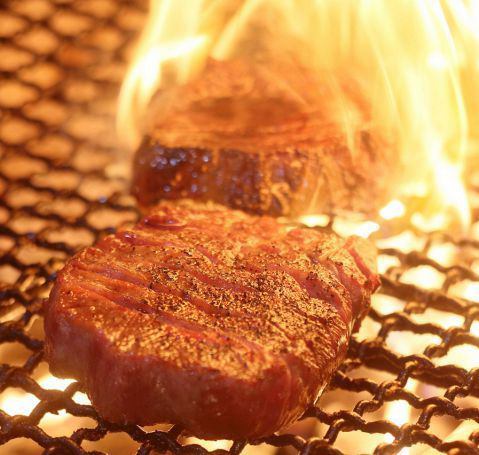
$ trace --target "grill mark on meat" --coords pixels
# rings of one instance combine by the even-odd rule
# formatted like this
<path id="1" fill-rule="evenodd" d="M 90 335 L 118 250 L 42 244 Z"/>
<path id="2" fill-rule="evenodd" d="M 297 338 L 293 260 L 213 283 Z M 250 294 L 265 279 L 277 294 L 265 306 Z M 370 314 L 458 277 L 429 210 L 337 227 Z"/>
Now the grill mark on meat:
<path id="1" fill-rule="evenodd" d="M 121 338 L 121 334 L 117 335 L 117 328 L 126 331 L 131 318 L 134 322 L 134 316 L 139 314 L 143 319 L 142 325 L 138 327 L 141 331 L 146 325 L 152 326 L 152 319 L 146 320 L 143 318 L 149 316 L 124 307 L 118 306 L 117 303 L 110 300 L 89 290 L 85 290 L 74 282 L 70 282 L 67 287 L 60 290 L 54 290 L 54 296 L 58 298 L 58 302 L 67 315 L 71 309 L 75 310 L 75 314 L 79 314 L 76 310 L 83 310 L 88 316 L 88 321 L 92 320 L 96 324 L 100 322 L 100 330 L 103 326 L 107 330 L 114 326 L 115 338 Z M 155 325 L 155 331 L 164 335 L 165 331 L 178 333 L 177 327 L 172 325 Z M 88 302 L 88 305 L 74 305 L 75 301 L 70 300 L 72 295 L 82 297 L 84 302 Z M 90 302 L 96 303 L 103 302 L 107 305 L 107 318 L 101 321 L 102 313 L 105 315 L 105 307 L 91 306 Z M 244 372 L 249 374 L 250 370 L 242 357 L 238 357 L 238 360 L 245 368 Z M 127 318 L 127 325 L 117 325 L 118 318 Z M 171 347 L 176 349 L 175 344 L 169 343 Z M 224 345 L 216 345 L 222 348 L 222 353 L 224 350 Z M 123 308 L 125 312 L 122 311 L 118 312 L 118 308 Z M 69 356 L 69 360 L 74 360 L 74 356 Z M 80 334 L 75 340 L 81 339 Z M 79 367 L 85 366 L 82 362 Z M 170 353 L 167 348 L 165 353 Z M 70 340 L 69 334 L 67 344 Z M 54 311 L 58 311 L 58 307 Z M 96 356 L 92 358 L 96 360 Z"/>
<path id="2" fill-rule="evenodd" d="M 303 289 L 305 289 L 310 297 L 322 300 L 326 300 L 328 297 L 333 299 L 333 304 L 342 315 L 344 319 L 345 316 L 341 309 L 342 305 L 339 301 L 340 299 L 339 295 L 333 292 L 329 294 L 327 289 L 323 288 L 324 283 L 319 281 L 318 276 L 315 272 L 309 272 L 309 273 L 282 266 L 272 265 L 268 266 L 270 270 L 281 270 L 287 273 L 294 278 Z"/>
<path id="3" fill-rule="evenodd" d="M 240 292 L 254 291 L 254 289 L 249 286 L 229 281 L 215 276 L 213 277 L 199 271 L 186 264 L 177 264 L 170 262 L 161 262 L 163 263 L 154 262 L 159 267 L 168 268 L 172 270 L 185 270 L 192 274 L 206 284 L 208 284 L 225 289 L 229 289 L 236 290 Z M 125 236 L 117 236 L 119 240 L 134 244 L 135 246 L 142 247 L 146 247 L 157 246 L 165 250 L 168 249 L 172 249 L 184 255 L 185 252 L 180 243 L 167 241 L 165 242 L 155 242 L 138 235 L 133 236 L 128 234 L 125 241 Z M 188 260 L 193 262 L 201 259 L 188 254 Z M 206 258 L 210 261 L 208 257 L 200 252 L 201 256 Z M 198 247 L 194 249 L 198 252 Z M 195 266 L 200 265 L 195 262 Z"/>
<path id="4" fill-rule="evenodd" d="M 219 315 L 223 316 L 232 314 L 236 316 L 241 316 L 241 314 L 215 306 L 203 299 L 196 296 L 192 296 L 183 291 L 173 289 L 161 283 L 149 281 L 146 277 L 139 279 L 132 273 L 124 269 L 120 270 L 117 263 L 113 266 L 112 264 L 104 263 L 101 267 L 97 264 L 93 264 L 76 266 L 83 271 L 97 274 L 102 276 L 121 281 L 141 287 L 143 291 L 150 290 L 163 294 L 167 294 L 191 302 L 198 310 L 210 315 Z"/>
<path id="5" fill-rule="evenodd" d="M 95 262 L 89 261 L 88 263 L 84 263 L 81 261 L 76 261 L 74 265 L 78 269 L 97 273 L 109 278 L 120 280 L 124 282 L 141 286 L 148 287 L 149 282 L 146 276 L 136 271 L 134 273 L 126 267 L 119 267 L 118 261 L 113 264 L 109 262 L 102 262 L 102 258 L 97 258 Z"/>
<path id="6" fill-rule="evenodd" d="M 203 312 L 209 315 L 229 316 L 232 312 L 222 308 L 213 305 L 204 299 L 185 291 L 178 291 L 160 283 L 155 283 L 152 285 L 152 289 L 157 292 L 165 294 L 169 293 L 192 303 L 198 310 Z M 240 313 L 232 313 L 236 316 L 240 316 Z"/>
<path id="7" fill-rule="evenodd" d="M 360 254 L 356 251 L 356 247 L 362 245 L 364 240 L 358 237 L 353 236 L 344 241 L 338 239 L 334 242 L 324 242 L 324 234 L 316 232 L 312 235 L 306 238 L 304 232 L 300 230 L 293 230 L 288 233 L 288 240 L 293 240 L 293 244 L 288 243 L 298 251 L 302 251 L 303 243 L 307 244 L 307 253 L 313 262 L 320 262 L 331 270 L 335 272 L 339 279 L 345 286 L 351 295 L 353 304 L 352 308 L 354 316 L 361 318 L 364 316 L 367 303 L 369 298 L 369 293 L 379 286 L 379 281 L 377 276 L 371 273 L 370 269 L 363 261 Z"/>
<path id="8" fill-rule="evenodd" d="M 332 272 L 345 287 L 351 296 L 353 313 L 357 315 L 363 305 L 364 298 L 366 298 L 366 292 L 364 288 L 368 280 L 357 266 L 353 258 L 340 253 L 344 252 L 343 245 L 340 244 L 336 247 L 326 251 L 321 251 L 319 255 L 315 250 L 317 245 L 312 244 L 313 252 L 306 252 L 313 263 L 320 264 Z"/>
<path id="9" fill-rule="evenodd" d="M 69 281 L 68 286 L 70 295 L 77 291 L 83 292 L 86 294 L 90 295 L 92 294 L 103 301 L 108 302 L 114 303 L 116 306 L 116 303 L 109 298 L 100 293 L 95 289 L 93 287 L 89 287 L 85 288 L 84 285 L 85 283 L 80 282 L 76 283 L 70 283 Z M 71 304 L 69 306 L 70 309 L 76 309 L 82 306 L 79 301 L 77 305 Z"/>
<path id="10" fill-rule="evenodd" d="M 177 317 L 158 308 L 154 308 L 145 303 L 132 302 L 131 297 L 123 295 L 115 291 L 108 288 L 107 284 L 96 281 L 95 284 L 83 282 L 78 285 L 85 290 L 91 291 L 113 303 L 117 303 L 130 309 L 146 314 L 152 314 L 162 322 L 170 323 L 178 327 L 188 330 L 191 335 L 199 340 L 204 339 L 217 342 L 230 340 L 235 341 L 256 352 L 265 360 L 276 356 L 271 353 L 264 347 L 240 335 L 240 336 L 222 328 L 213 329 L 210 325 L 203 324 L 198 321 L 191 319 L 184 319 Z M 94 275 L 98 278 L 103 276 L 93 273 L 86 272 L 82 270 L 81 276 L 85 278 L 95 278 Z M 176 299 L 178 305 L 187 301 Z M 181 316 L 185 317 L 184 312 Z M 144 288 L 140 290 L 146 291 Z"/>
<path id="11" fill-rule="evenodd" d="M 146 303 L 135 301 L 131 297 L 120 294 L 109 288 L 107 283 L 102 280 L 100 285 L 97 280 L 95 284 L 80 283 L 80 287 L 88 291 L 91 291 L 104 298 L 112 302 L 119 303 L 130 309 L 143 313 L 154 314 L 162 319 L 162 321 L 173 322 L 178 326 L 188 329 L 192 335 L 199 339 L 205 338 L 215 340 L 215 338 L 210 336 L 211 325 L 206 325 L 189 319 L 187 323 L 182 319 L 172 316 L 165 312 L 156 308 L 151 307 Z M 217 330 L 213 330 L 213 333 L 218 335 L 224 339 L 233 339 L 256 351 L 261 354 L 263 358 L 271 357 L 272 353 L 266 353 L 262 346 L 249 340 L 245 337 L 231 332 L 223 327 L 219 326 Z M 248 317 L 248 315 L 229 311 L 222 311 L 208 303 L 205 300 L 196 298 L 192 299 L 189 298 L 177 299 L 177 303 L 192 302 L 196 308 L 209 316 L 213 314 L 230 315 L 231 313 L 238 317 Z M 105 277 L 112 278 L 107 274 L 101 274 L 105 271 L 100 268 L 93 271 L 83 266 L 77 267 L 82 271 L 81 276 L 85 278 L 94 278 L 95 273 L 101 277 Z M 183 296 L 171 292 L 171 288 L 155 284 L 153 289 L 167 295 L 177 298 Z M 146 293 L 149 290 L 142 287 L 142 284 L 134 283 L 127 281 L 126 283 L 136 286 Z M 198 336 L 198 332 L 202 332 L 202 336 Z M 283 363 L 288 367 L 287 363 L 283 359 Z M 112 281 L 122 281 L 117 278 Z M 201 305 L 197 305 L 198 301 L 201 301 Z"/>
<path id="12" fill-rule="evenodd" d="M 346 288 L 351 296 L 353 314 L 358 315 L 360 310 L 364 307 L 364 302 L 367 301 L 370 283 L 368 278 L 358 266 L 352 254 L 346 248 L 345 242 L 338 239 L 334 242 L 324 242 L 324 235 L 320 234 L 315 231 L 309 236 L 305 238 L 305 233 L 299 230 L 293 230 L 288 233 L 285 243 L 299 254 L 306 247 L 306 253 L 313 264 L 321 264 L 332 272 Z M 354 242 L 354 238 L 350 241 Z"/>
<path id="13" fill-rule="evenodd" d="M 211 315 L 215 314 L 223 316 L 228 316 L 245 317 L 252 321 L 254 317 L 246 313 L 242 313 L 229 309 L 220 308 L 210 304 L 204 299 L 190 294 L 192 293 L 187 294 L 183 291 L 177 290 L 157 282 L 148 285 L 148 279 L 144 278 L 141 280 L 131 278 L 136 276 L 124 269 L 118 274 L 116 279 L 125 279 L 126 282 L 139 285 L 161 293 L 168 294 L 184 299 L 193 303 L 198 310 Z M 100 274 L 110 278 L 114 277 L 110 272 L 115 270 L 110 264 L 105 264 L 101 267 L 96 264 L 89 264 L 88 267 L 80 263 L 75 265 L 83 270 Z M 295 339 L 278 324 L 269 320 L 268 323 L 272 325 L 289 340 L 292 341 Z M 127 307 L 143 312 L 151 313 L 150 309 L 146 310 L 144 306 L 139 307 L 135 305 L 131 305 L 129 302 L 125 302 Z M 316 356 L 309 342 L 305 342 L 305 346 L 309 349 L 311 353 Z M 295 311 L 305 317 L 308 317 L 304 313 L 294 308 Z M 104 297 L 107 298 L 105 294 L 100 294 Z M 93 291 L 93 287 L 88 288 Z M 115 302 L 110 297 L 109 300 Z M 110 265 L 110 269 L 106 268 Z"/>
<path id="14" fill-rule="evenodd" d="M 237 301 L 244 303 L 248 293 L 240 293 L 234 292 L 230 297 L 227 304 L 227 309 L 225 308 L 222 313 L 225 316 L 233 316 L 246 318 L 253 323 L 255 320 L 256 315 L 265 315 L 267 323 L 276 328 L 279 332 L 290 340 L 294 338 L 277 323 L 269 319 L 270 317 L 269 313 L 262 312 L 263 308 L 257 308 L 257 314 L 244 312 L 246 308 L 242 307 L 242 311 L 237 311 L 229 307 Z M 191 282 L 185 282 L 183 281 L 178 284 L 193 290 L 189 290 L 189 298 L 195 293 L 194 289 L 191 285 Z M 294 312 L 296 317 L 300 315 L 304 320 L 309 316 L 295 307 L 290 308 Z M 315 353 L 311 350 L 311 346 L 305 343 L 306 346 L 315 357 Z M 273 297 L 273 294 L 270 294 L 264 298 Z M 196 279 L 195 277 L 191 276 L 192 281 Z M 201 297 L 200 300 L 205 301 Z M 207 289 L 206 293 L 209 293 Z"/>
<path id="15" fill-rule="evenodd" d="M 109 280 L 105 280 L 104 276 L 96 272 L 92 272 L 85 270 L 77 269 L 78 276 L 83 278 L 86 280 L 79 285 L 85 289 L 93 291 L 111 301 L 130 309 L 144 313 L 155 314 L 156 309 L 148 304 L 148 299 L 144 292 L 147 290 L 137 285 L 123 281 L 110 278 Z M 141 299 L 136 292 L 132 295 L 126 294 L 124 285 L 134 287 L 137 292 L 142 291 Z M 115 286 L 118 290 L 119 287 L 123 287 L 122 291 L 116 290 Z"/>
<path id="16" fill-rule="evenodd" d="M 155 314 L 154 309 L 148 305 L 144 305 L 140 303 L 135 302 L 131 302 L 130 299 L 120 298 L 121 294 L 116 293 L 103 286 L 101 286 L 97 283 L 94 284 L 90 283 L 80 283 L 76 286 L 84 291 L 91 292 L 97 295 L 110 302 L 114 303 L 123 307 L 129 309 L 136 311 L 143 314 Z M 118 297 L 116 301 L 114 297 Z"/>
<path id="17" fill-rule="evenodd" d="M 169 241 L 161 243 L 156 241 L 155 244 L 159 246 L 164 246 L 176 248 L 181 248 L 181 245 L 178 243 L 173 244 Z M 329 304 L 328 298 L 332 296 L 330 293 L 331 291 L 336 292 L 335 291 L 334 288 L 330 287 L 331 290 L 328 294 L 328 290 L 322 292 L 321 299 Z M 218 287 L 218 283 L 206 280 L 202 280 L 198 275 L 192 275 L 199 279 L 204 285 Z M 341 303 L 334 306 L 340 313 L 344 321 L 347 316 L 342 308 L 343 305 Z M 292 306 L 292 308 L 295 312 L 303 317 L 312 317 L 295 306 Z M 249 272 L 253 275 L 261 273 L 261 269 L 242 269 L 245 271 Z M 149 242 L 140 240 L 138 243 L 134 243 L 140 246 L 153 245 L 153 242 Z M 172 265 L 164 263 L 160 265 L 166 268 L 176 270 L 181 270 L 177 267 L 170 267 Z M 240 292 L 256 292 L 255 290 L 250 288 L 244 289 L 239 289 Z M 294 277 L 292 273 L 289 273 L 298 283 L 302 287 L 301 281 Z M 228 286 L 223 286 L 223 290 L 224 289 L 238 290 L 238 288 L 231 288 Z M 319 298 L 319 297 L 310 293 L 309 295 L 314 298 Z M 335 293 L 336 299 L 340 301 L 340 297 Z M 190 270 L 186 268 L 182 269 L 187 272 L 190 272 Z M 284 271 L 280 268 L 277 268 L 278 271 Z M 216 263 L 218 265 L 219 263 L 219 258 Z M 138 239 L 138 236 L 135 238 Z M 220 264 L 225 265 L 223 263 Z"/>
<path id="18" fill-rule="evenodd" d="M 282 267 L 284 271 L 289 274 L 307 291 L 309 296 L 323 301 L 332 303 L 342 318 L 344 322 L 348 323 L 349 316 L 343 299 L 347 297 L 340 293 L 339 289 L 343 286 L 338 282 L 331 284 L 322 276 L 320 281 L 318 274 L 315 272 L 310 272 L 308 273 Z M 270 269 L 273 270 L 278 270 L 277 266 L 271 264 Z"/>
<path id="19" fill-rule="evenodd" d="M 155 262 L 155 266 L 166 268 L 172 270 L 184 270 L 191 274 L 207 285 L 210 285 L 224 289 L 233 290 L 240 292 L 255 292 L 254 288 L 249 286 L 215 276 L 211 276 L 206 273 L 203 273 L 196 269 L 192 268 L 191 265 L 183 263 L 170 262 Z M 166 242 L 161 245 L 156 245 L 161 247 L 164 249 L 176 249 L 178 253 L 184 253 L 180 245 L 173 245 L 169 242 Z M 188 255 L 186 260 L 193 262 L 194 266 L 198 266 L 200 258 Z M 141 247 L 152 246 L 141 243 L 135 245 Z M 172 262 L 176 257 L 174 256 L 170 256 Z"/>
<path id="20" fill-rule="evenodd" d="M 320 298 L 327 303 L 332 294 L 335 299 L 335 307 L 340 313 L 344 321 L 348 317 L 344 308 L 341 298 L 334 288 L 330 286 L 328 290 L 321 291 L 321 295 L 316 295 L 309 291 L 309 295 L 314 298 Z M 164 246 L 182 249 L 182 246 L 186 246 L 186 244 L 181 245 L 178 242 L 174 243 L 170 241 L 164 242 L 144 241 L 137 236 L 135 236 L 134 243 L 141 246 L 152 245 Z M 297 273 L 284 271 L 294 277 L 297 282 L 303 287 L 305 282 L 308 286 L 308 278 L 303 276 L 299 278 L 300 272 Z M 293 310 L 298 314 L 304 317 L 311 316 L 306 314 L 306 313 L 293 305 Z M 275 248 L 268 248 L 268 245 L 258 245 L 258 247 L 262 248 L 269 252 L 276 252 Z M 251 269 L 243 269 L 254 275 L 262 272 L 260 269 Z M 200 281 L 207 285 L 217 286 L 217 283 L 203 280 Z M 220 264 L 219 260 L 219 258 L 216 258 L 216 265 Z M 162 263 L 165 268 L 170 266 Z M 246 292 L 251 292 L 251 289 L 247 289 Z M 283 269 L 279 268 L 276 270 L 280 271 Z M 199 250 L 198 245 L 195 250 Z M 133 237 L 129 236 L 129 240 Z M 199 252 L 204 255 L 202 251 Z M 200 277 L 196 276 L 197 278 L 201 279 Z M 227 289 L 229 287 L 222 287 Z M 186 269 L 184 270 L 188 271 L 190 270 Z"/>
<path id="21" fill-rule="evenodd" d="M 252 287 L 228 281 L 228 280 L 218 278 L 189 268 L 185 268 L 185 270 L 196 278 L 203 282 L 204 284 L 209 285 L 227 290 L 230 290 L 238 292 L 254 292 L 254 289 Z M 180 268 L 180 266 L 177 267 Z"/>
<path id="22" fill-rule="evenodd" d="M 209 259 L 212 264 L 214 264 L 218 265 L 220 262 L 219 258 L 207 250 L 207 249 L 200 245 L 198 245 L 197 247 L 196 245 L 196 250 L 200 252 L 201 254 Z"/>
<path id="23" fill-rule="evenodd" d="M 230 310 L 224 310 L 209 304 L 203 299 L 196 299 L 191 301 L 198 306 L 201 311 L 225 315 L 231 313 L 238 316 L 245 316 L 244 313 L 233 312 Z M 181 245 L 177 242 L 173 244 L 171 241 L 163 242 L 156 242 L 143 240 L 140 236 L 134 236 L 129 235 L 127 239 L 135 244 L 141 246 L 153 245 L 180 248 L 187 245 L 185 244 Z M 303 318 L 307 318 L 311 316 L 295 306 L 290 307 L 295 313 Z M 279 324 L 269 321 L 287 337 L 291 340 L 291 336 L 284 331 L 279 325 Z M 309 351 L 314 355 L 314 350 L 312 347 L 310 342 L 304 342 Z M 202 280 L 203 283 L 207 285 L 215 286 L 216 283 L 209 283 Z M 343 321 L 346 317 L 344 310 L 341 314 Z M 260 273 L 260 271 L 250 271 L 254 274 Z M 318 322 L 324 322 L 318 320 L 315 316 L 312 317 Z M 123 239 L 125 238 L 120 235 L 119 237 Z M 153 288 L 154 290 L 157 285 L 154 285 Z M 325 293 L 326 297 L 330 294 Z M 166 268 L 165 264 L 161 264 Z M 322 299 L 326 302 L 329 301 Z M 177 267 L 175 270 L 179 270 Z M 249 289 L 248 292 L 252 292 Z M 182 296 L 178 293 L 180 297 Z"/>
<path id="24" fill-rule="evenodd" d="M 246 317 L 252 322 L 252 318 L 248 315 L 243 313 L 239 313 L 229 310 L 222 311 L 211 305 L 202 299 L 192 299 L 188 298 L 188 300 L 195 304 L 196 308 L 208 314 L 215 313 L 224 315 L 229 313 L 238 316 Z M 222 327 L 221 329 L 225 337 L 243 341 L 246 346 L 252 348 L 251 343 L 243 336 L 238 337 L 231 332 L 231 330 L 226 330 Z M 272 325 L 284 336 L 290 341 L 294 340 L 291 335 L 290 335 L 277 324 L 271 321 L 267 322 Z M 145 311 L 145 308 L 134 305 L 133 306 L 129 299 L 127 302 L 123 301 L 126 305 L 129 308 L 143 312 L 153 312 L 155 313 L 159 310 L 149 311 Z M 166 291 L 171 294 L 172 289 L 165 286 L 159 286 L 155 283 L 151 289 L 162 292 Z M 288 383 L 291 384 L 291 370 L 288 363 L 282 359 L 284 365 L 288 372 Z M 313 358 L 317 357 L 310 343 L 305 341 L 305 346 L 313 356 Z M 192 332 L 192 336 L 202 339 L 202 338 Z M 175 318 L 176 321 L 181 321 L 184 319 Z M 183 327 L 187 327 L 182 324 L 177 324 Z M 115 302 L 110 297 L 109 300 Z M 167 314 L 162 312 L 161 315 L 166 314 L 167 318 Z M 208 327 L 203 325 L 199 325 L 203 327 Z M 101 269 L 97 271 L 101 273 Z M 102 296 L 106 298 L 106 296 L 102 294 Z M 142 283 L 145 284 L 146 280 Z M 178 297 L 182 297 L 179 294 Z"/>
<path id="25" fill-rule="evenodd" d="M 245 308 L 242 308 L 242 311 L 238 311 L 230 309 L 231 304 L 238 300 L 244 302 L 241 298 L 249 293 L 235 292 L 234 293 L 229 300 L 227 309 L 220 308 L 215 306 L 213 308 L 217 309 L 218 312 L 225 316 L 247 317 L 250 321 L 254 321 L 255 315 L 251 314 L 245 312 Z M 182 281 L 179 285 L 183 285 L 190 290 L 188 293 L 188 299 L 196 299 L 202 302 L 206 302 L 203 298 L 199 298 L 195 292 L 194 287 L 191 286 L 191 283 Z M 278 324 L 268 319 L 267 322 L 272 325 L 286 337 L 291 340 L 294 338 L 289 334 Z M 309 316 L 294 306 L 290 308 L 297 315 L 301 315 L 304 319 Z M 307 348 L 314 354 L 310 345 L 306 344 Z M 194 281 L 196 278 L 192 275 L 190 275 L 190 279 Z M 273 297 L 273 293 L 267 295 Z M 262 307 L 257 310 L 261 312 Z M 171 285 L 173 283 L 169 282 L 167 283 Z M 156 285 L 153 286 L 154 290 Z M 168 289 L 172 289 L 170 286 Z M 207 289 L 206 293 L 209 293 Z"/>
<path id="26" fill-rule="evenodd" d="M 191 335 L 198 339 L 207 339 L 216 342 L 225 342 L 228 344 L 233 341 L 255 352 L 266 361 L 274 358 L 283 361 L 285 360 L 272 353 L 263 346 L 250 340 L 249 340 L 242 336 L 238 336 L 229 331 L 213 328 L 196 321 L 191 320 L 187 320 L 177 317 L 173 314 L 170 314 L 160 309 L 157 314 L 162 322 L 168 322 L 172 325 L 183 328 L 189 331 Z"/>
<path id="27" fill-rule="evenodd" d="M 343 321 L 347 322 L 350 318 L 346 306 L 349 302 L 349 295 L 345 295 L 345 291 L 344 286 L 333 277 L 327 269 L 308 271 L 293 268 L 284 263 L 285 259 L 279 255 L 276 248 L 269 248 L 265 251 L 274 255 L 278 263 L 266 264 L 267 270 L 284 272 L 291 276 L 309 296 L 326 302 L 334 307 L 342 317 Z M 261 271 L 260 266 L 256 263 L 247 262 L 247 268 L 251 271 Z M 243 247 L 241 251 L 251 251 L 250 247 Z"/>
<path id="28" fill-rule="evenodd" d="M 139 279 L 135 279 L 135 275 L 130 272 L 126 272 L 124 269 L 120 270 L 117 263 L 115 266 L 106 263 L 101 266 L 97 265 L 89 264 L 88 267 L 84 266 L 78 267 L 83 270 L 93 272 L 106 277 L 116 279 L 131 284 L 141 286 L 159 293 L 169 294 L 182 299 L 187 300 L 194 304 L 198 310 L 211 315 L 229 315 L 231 312 L 221 308 L 216 307 L 205 300 L 198 297 L 189 295 L 184 291 L 177 291 L 162 284 L 157 282 L 153 283 L 145 278 Z"/>

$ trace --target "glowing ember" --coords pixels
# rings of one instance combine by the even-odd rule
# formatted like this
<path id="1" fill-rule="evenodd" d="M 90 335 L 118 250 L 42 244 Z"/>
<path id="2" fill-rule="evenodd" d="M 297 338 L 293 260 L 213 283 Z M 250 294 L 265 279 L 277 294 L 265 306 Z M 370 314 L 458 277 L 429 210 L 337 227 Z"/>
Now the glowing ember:
<path id="1" fill-rule="evenodd" d="M 356 235 L 362 237 L 367 238 L 373 233 L 379 230 L 379 226 L 377 223 L 370 221 L 359 222 L 354 220 L 337 218 L 334 223 L 334 229 L 339 235 L 345 236 Z"/>
<path id="2" fill-rule="evenodd" d="M 17 415 L 21 415 L 28 416 L 31 412 L 40 401 L 40 400 L 33 395 L 24 392 L 23 390 L 11 389 L 6 393 L 2 394 L 0 401 L 0 407 L 3 411 L 12 416 Z"/>
<path id="3" fill-rule="evenodd" d="M 74 396 L 73 395 L 73 400 L 77 403 L 83 405 L 91 405 L 91 402 L 86 394 L 81 392 L 76 392 Z"/>
<path id="4" fill-rule="evenodd" d="M 50 374 L 47 374 L 41 378 L 38 382 L 41 387 L 45 389 L 58 390 L 65 390 L 69 385 L 75 381 L 71 379 L 63 379 L 55 377 Z"/>
<path id="5" fill-rule="evenodd" d="M 188 444 L 197 444 L 210 451 L 219 450 L 228 450 L 232 444 L 231 441 L 225 440 L 208 441 L 199 439 L 194 437 L 189 437 L 186 442 Z"/>
<path id="6" fill-rule="evenodd" d="M 310 227 L 319 226 L 325 226 L 329 223 L 330 219 L 331 218 L 326 215 L 305 215 L 300 218 L 300 222 Z"/>
<path id="7" fill-rule="evenodd" d="M 440 264 L 444 266 L 449 266 L 453 263 L 455 258 L 457 254 L 456 248 L 450 243 L 441 243 L 443 244 L 432 245 L 428 252 L 428 256 Z"/>
<path id="8" fill-rule="evenodd" d="M 402 400 L 398 400 L 389 404 L 386 412 L 385 413 L 385 418 L 389 420 L 398 426 L 401 426 L 409 421 L 410 413 L 410 406 L 406 401 Z M 385 442 L 390 443 L 394 442 L 394 436 L 388 432 L 385 436 Z M 404 448 L 398 453 L 401 455 L 408 455 L 410 452 L 409 448 Z"/>
<path id="9" fill-rule="evenodd" d="M 22 390 L 12 389 L 3 394 L 0 400 L 0 409 L 11 415 L 29 415 L 31 412 L 40 401 L 38 398 L 31 394 L 26 393 Z M 74 382 L 73 380 L 56 378 L 50 374 L 46 374 L 39 379 L 38 383 L 42 388 L 52 390 L 65 390 L 67 386 Z"/>
<path id="10" fill-rule="evenodd" d="M 451 294 L 479 303 L 479 282 L 474 282 L 465 280 L 455 285 L 450 288 Z"/>
<path id="11" fill-rule="evenodd" d="M 403 216 L 405 213 L 405 206 L 401 201 L 394 199 L 381 209 L 379 213 L 382 218 L 386 220 L 389 220 Z"/>
<path id="12" fill-rule="evenodd" d="M 405 272 L 401 277 L 401 282 L 412 284 L 427 289 L 440 289 L 443 284 L 444 280 L 444 275 L 439 272 L 435 269 L 429 266 L 421 266 L 412 268 Z"/>

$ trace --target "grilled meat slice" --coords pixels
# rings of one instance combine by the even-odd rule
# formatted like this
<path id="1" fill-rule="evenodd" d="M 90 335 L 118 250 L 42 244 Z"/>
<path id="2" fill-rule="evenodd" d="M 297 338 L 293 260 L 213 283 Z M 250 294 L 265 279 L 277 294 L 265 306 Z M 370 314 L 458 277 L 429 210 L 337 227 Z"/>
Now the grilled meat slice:
<path id="1" fill-rule="evenodd" d="M 299 214 L 324 212 L 340 209 L 370 212 L 381 206 L 388 196 L 385 175 L 391 176 L 391 147 L 371 127 L 367 104 L 361 97 L 359 89 L 350 79 L 313 74 L 300 67 L 270 66 L 266 69 L 239 61 L 212 63 L 198 79 L 159 98 L 151 107 L 151 124 L 147 129 L 145 138 L 134 158 L 133 183 L 132 191 L 142 206 L 149 206 L 161 200 L 189 198 L 205 201 L 211 200 L 227 206 L 259 214 L 295 216 Z"/>
<path id="2" fill-rule="evenodd" d="M 177 423 L 201 438 L 251 439 L 268 435 L 295 421 L 322 391 L 345 354 L 351 331 L 367 311 L 371 294 L 379 284 L 375 269 L 375 251 L 367 241 L 357 238 L 342 239 L 306 228 L 289 230 L 273 218 L 253 216 L 217 206 L 172 205 L 165 203 L 156 208 L 132 229 L 119 231 L 73 257 L 59 274 L 45 310 L 46 352 L 52 372 L 57 375 L 76 378 L 84 382 L 90 398 L 100 414 L 110 421 L 145 425 L 162 422 Z"/>

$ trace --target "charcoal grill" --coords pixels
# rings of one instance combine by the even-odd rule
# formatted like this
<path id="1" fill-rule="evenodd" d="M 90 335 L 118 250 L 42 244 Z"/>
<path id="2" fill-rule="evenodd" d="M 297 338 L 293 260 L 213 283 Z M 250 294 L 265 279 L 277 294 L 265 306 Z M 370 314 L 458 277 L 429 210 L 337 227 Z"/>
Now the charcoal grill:
<path id="1" fill-rule="evenodd" d="M 0 9 L 0 105 L 2 112 L 0 120 L 0 357 L 0 401 L 13 390 L 36 397 L 38 402 L 26 416 L 0 409 L 0 453 L 84 454 L 101 453 L 93 444 L 111 437 L 129 441 L 138 453 L 208 453 L 208 446 L 193 443 L 182 434 L 182 428 L 145 428 L 112 424 L 100 418 L 91 406 L 74 399 L 83 386 L 75 381 L 62 391 L 39 386 L 37 372 L 43 367 L 42 300 L 47 296 L 56 272 L 70 255 L 119 226 L 133 222 L 139 215 L 128 193 L 128 158 L 116 141 L 114 129 L 115 102 L 132 41 L 141 27 L 146 11 L 145 1 L 107 0 L 57 1 L 49 0 L 6 1 Z M 216 449 L 215 453 L 239 453 L 255 446 L 273 449 L 267 453 L 335 454 L 350 453 L 344 447 L 355 447 L 354 453 L 362 453 L 361 444 L 367 435 L 375 436 L 374 453 L 393 454 L 405 447 L 455 454 L 479 454 L 479 370 L 443 360 L 455 349 L 465 347 L 479 355 L 479 338 L 475 336 L 479 305 L 452 292 L 464 282 L 479 282 L 479 241 L 472 237 L 455 237 L 445 232 L 424 233 L 408 227 L 409 234 L 415 239 L 409 252 L 378 244 L 392 266 L 383 271 L 380 295 L 393 302 L 394 311 L 384 312 L 380 303 L 374 304 L 361 332 L 351 342 L 348 355 L 321 401 L 306 412 L 303 420 L 315 431 L 300 429 L 246 444 L 241 441 L 232 442 L 228 450 Z M 45 430 L 43 423 L 47 415 L 58 414 L 90 419 L 90 426 L 63 433 L 61 422 L 53 433 Z M 403 277 L 421 266 L 445 278 L 437 290 L 408 283 Z M 384 409 L 399 401 L 408 409 L 408 421 L 401 425 L 385 418 Z M 403 353 L 397 346 L 414 337 L 427 337 L 425 346 L 413 353 Z M 456 252 L 456 261 L 446 266 L 434 259 L 434 251 L 446 247 Z M 16 442 L 35 441 L 37 452 L 18 451 Z M 448 436 L 444 428 L 449 432 L 465 421 L 478 422 L 477 431 L 472 426 Z M 326 229 L 337 228 L 333 217 Z M 441 325 L 443 320 L 455 320 L 455 324 Z M 472 216 L 479 223 L 477 209 Z M 410 381 L 417 385 L 411 392 Z M 432 310 L 437 318 L 428 318 Z M 400 342 L 391 344 L 390 337 Z M 447 423 L 436 425 L 438 419 Z"/>

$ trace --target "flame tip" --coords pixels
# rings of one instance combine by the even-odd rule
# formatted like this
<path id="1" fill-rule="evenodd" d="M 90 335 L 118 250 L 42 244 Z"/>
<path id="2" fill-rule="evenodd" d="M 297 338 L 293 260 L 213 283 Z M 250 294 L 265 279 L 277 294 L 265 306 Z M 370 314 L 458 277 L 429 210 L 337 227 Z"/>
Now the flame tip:
<path id="1" fill-rule="evenodd" d="M 120 135 L 134 148 L 139 142 L 146 111 L 154 92 L 168 85 L 172 72 L 173 83 L 182 84 L 200 72 L 210 56 L 222 60 L 240 57 L 253 60 L 260 56 L 267 66 L 269 59 L 292 54 L 305 66 L 330 73 L 332 80 L 345 69 L 360 80 L 364 94 L 371 104 L 371 118 L 366 122 L 369 129 L 383 133 L 395 141 L 396 156 L 383 156 L 398 177 L 390 186 L 396 188 L 393 197 L 400 201 L 381 209 L 380 216 L 387 220 L 419 213 L 414 218 L 419 224 L 435 226 L 442 215 L 442 224 L 458 218 L 460 225 L 467 227 L 470 222 L 469 205 L 463 182 L 467 149 L 471 147 L 471 137 L 477 137 L 479 95 L 475 88 L 479 75 L 479 0 L 426 0 L 422 2 L 373 2 L 366 0 L 327 1 L 247 0 L 243 2 L 204 0 L 177 2 L 170 0 L 151 0 L 148 21 L 121 89 L 117 124 Z M 354 115 L 338 94 L 338 108 L 345 136 L 354 153 Z M 411 194 L 424 200 L 411 208 L 403 202 Z"/>

